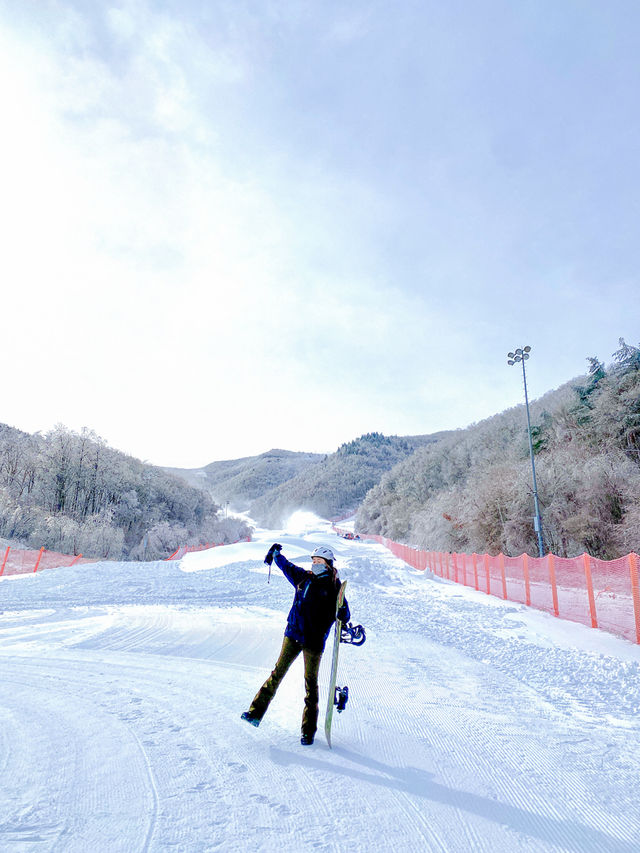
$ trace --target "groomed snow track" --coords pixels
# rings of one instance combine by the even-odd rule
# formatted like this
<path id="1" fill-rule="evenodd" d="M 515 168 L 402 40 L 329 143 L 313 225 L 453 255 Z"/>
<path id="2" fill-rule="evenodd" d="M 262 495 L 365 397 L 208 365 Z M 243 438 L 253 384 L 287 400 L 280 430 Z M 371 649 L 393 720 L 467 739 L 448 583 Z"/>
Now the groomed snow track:
<path id="1" fill-rule="evenodd" d="M 0 623 L 0 849 L 11 851 L 281 851 L 420 851 L 473 853 L 636 853 L 640 848 L 640 810 L 637 793 L 640 776 L 640 652 L 635 646 L 599 632 L 501 602 L 406 568 L 379 546 L 336 539 L 322 521 L 310 520 L 302 532 L 260 532 L 260 541 L 190 555 L 180 564 L 103 564 L 63 569 L 0 583 L 4 609 Z M 269 585 L 260 557 L 276 537 L 294 562 L 323 540 L 331 542 L 348 589 L 353 618 L 367 627 L 367 644 L 342 648 L 340 679 L 350 685 L 348 709 L 334 720 L 334 750 L 329 750 L 320 732 L 313 748 L 299 746 L 303 672 L 297 661 L 258 730 L 238 719 L 276 659 L 293 589 L 275 570 Z M 328 678 L 328 655 L 324 656 L 321 684 Z"/>

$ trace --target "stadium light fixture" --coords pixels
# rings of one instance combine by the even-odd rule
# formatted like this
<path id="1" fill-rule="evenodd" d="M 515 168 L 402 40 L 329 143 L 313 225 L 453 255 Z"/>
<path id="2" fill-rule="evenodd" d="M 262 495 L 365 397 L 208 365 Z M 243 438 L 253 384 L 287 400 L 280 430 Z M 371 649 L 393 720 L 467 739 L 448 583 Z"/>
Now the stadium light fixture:
<path id="1" fill-rule="evenodd" d="M 534 515 L 534 527 L 537 535 L 539 556 L 544 558 L 544 548 L 542 528 L 542 523 L 539 504 L 533 446 L 531 432 L 530 416 L 526 377 L 525 362 L 530 358 L 531 346 L 527 346 L 508 353 L 508 365 L 512 366 L 518 363 L 522 364 L 528 436 L 532 473 L 535 517 Z"/>

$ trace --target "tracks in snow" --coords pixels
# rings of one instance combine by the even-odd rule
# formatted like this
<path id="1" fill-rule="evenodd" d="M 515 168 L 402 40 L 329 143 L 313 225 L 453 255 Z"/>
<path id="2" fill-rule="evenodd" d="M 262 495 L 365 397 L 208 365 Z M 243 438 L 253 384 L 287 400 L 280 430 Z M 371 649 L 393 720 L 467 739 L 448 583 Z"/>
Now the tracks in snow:
<path id="1" fill-rule="evenodd" d="M 353 613 L 370 629 L 366 646 L 342 649 L 339 680 L 350 685 L 352 698 L 345 714 L 335 716 L 335 750 L 329 751 L 321 736 L 310 750 L 298 746 L 302 698 L 301 661 L 297 661 L 258 731 L 238 719 L 273 664 L 282 636 L 284 613 L 252 605 L 240 607 L 118 606 L 30 615 L 22 632 L 10 618 L 0 626 L 0 771 L 11 781 L 0 804 L 0 844 L 16 851 L 103 849 L 129 851 L 255 849 L 275 852 L 293 836 L 296 851 L 367 850 L 496 853 L 634 853 L 640 825 L 633 781 L 640 761 L 637 743 L 629 732 L 593 717 L 581 718 L 563 703 L 555 704 L 516 677 L 437 642 L 414 610 L 411 630 L 396 633 L 406 608 L 401 598 L 386 599 L 367 578 L 367 559 L 360 556 L 350 584 Z M 395 579 L 380 560 L 376 568 L 384 589 L 394 589 Z M 605 762 L 618 776 L 601 781 Z M 326 683 L 329 657 L 325 655 L 320 683 Z"/>

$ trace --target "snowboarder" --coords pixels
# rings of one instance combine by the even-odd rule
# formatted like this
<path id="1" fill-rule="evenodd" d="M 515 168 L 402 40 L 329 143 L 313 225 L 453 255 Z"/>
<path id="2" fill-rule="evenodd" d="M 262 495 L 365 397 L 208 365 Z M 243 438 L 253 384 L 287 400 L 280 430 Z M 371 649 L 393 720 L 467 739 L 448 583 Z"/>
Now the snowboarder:
<path id="1" fill-rule="evenodd" d="M 318 686 L 318 672 L 327 637 L 336 617 L 336 603 L 341 584 L 334 566 L 335 557 L 331 549 L 322 545 L 313 550 L 311 572 L 289 562 L 281 552 L 281 544 L 273 543 L 264 559 L 269 565 L 273 560 L 296 590 L 292 607 L 289 613 L 280 655 L 273 670 L 254 698 L 248 711 L 244 712 L 240 717 L 255 726 L 259 725 L 282 680 L 293 662 L 302 651 L 304 659 L 305 697 L 301 729 L 301 745 L 312 745 L 317 728 L 319 691 Z M 342 622 L 348 622 L 350 615 L 346 599 L 338 615 Z"/>

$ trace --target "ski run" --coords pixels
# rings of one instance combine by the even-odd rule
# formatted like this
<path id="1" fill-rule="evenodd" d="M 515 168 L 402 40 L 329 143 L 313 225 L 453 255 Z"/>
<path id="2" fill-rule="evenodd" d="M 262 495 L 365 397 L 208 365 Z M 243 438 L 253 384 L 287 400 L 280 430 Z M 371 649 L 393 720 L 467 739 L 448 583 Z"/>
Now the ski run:
<path id="1" fill-rule="evenodd" d="M 300 512 L 280 531 L 257 530 L 253 541 L 190 554 L 178 562 L 90 564 L 0 580 L 0 850 L 5 851 L 266 851 L 432 851 L 436 853 L 639 853 L 640 842 L 640 647 L 607 634 L 508 603 L 409 568 L 378 545 L 338 538 L 327 523 Z M 303 566 L 316 544 L 326 543 L 335 551 L 340 577 L 347 582 L 353 622 L 366 626 L 366 644 L 341 647 L 338 681 L 350 687 L 346 712 L 334 715 L 331 750 L 324 739 L 323 720 L 331 654 L 330 640 L 322 662 L 319 731 L 312 747 L 300 746 L 300 723 L 304 693 L 301 657 L 291 668 L 259 729 L 239 719 L 276 660 L 294 590 L 274 566 L 269 583 L 263 556 L 272 541 L 282 542 L 284 555 Z"/>

